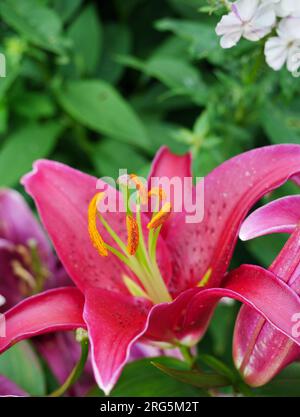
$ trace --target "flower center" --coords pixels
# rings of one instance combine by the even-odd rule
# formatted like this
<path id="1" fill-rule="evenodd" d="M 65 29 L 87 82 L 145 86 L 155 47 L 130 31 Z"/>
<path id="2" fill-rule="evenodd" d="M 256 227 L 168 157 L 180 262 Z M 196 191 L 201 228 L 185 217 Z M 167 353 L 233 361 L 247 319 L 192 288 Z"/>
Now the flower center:
<path id="1" fill-rule="evenodd" d="M 39 254 L 37 242 L 33 239 L 29 239 L 27 246 L 21 245 L 17 245 L 15 248 L 16 254 L 19 256 L 11 261 L 11 265 L 14 275 L 20 280 L 21 284 L 20 290 L 23 294 L 27 296 L 35 294 L 43 290 L 44 284 L 50 273 L 45 266 L 44 266 Z"/>
<path id="2" fill-rule="evenodd" d="M 171 204 L 163 201 L 166 197 L 162 189 L 155 188 L 151 189 L 148 194 L 146 187 L 139 180 L 136 175 L 131 175 L 125 179 L 119 180 L 120 191 L 123 195 L 126 209 L 126 220 L 127 240 L 126 244 L 118 235 L 104 218 L 99 209 L 99 202 L 104 198 L 105 193 L 101 192 L 96 194 L 90 202 L 88 210 L 88 230 L 91 241 L 98 252 L 100 256 L 108 256 L 111 254 L 123 262 L 130 270 L 136 279 L 132 278 L 125 274 L 122 277 L 124 283 L 131 295 L 145 298 L 150 300 L 155 304 L 172 301 L 172 298 L 168 290 L 157 263 L 157 243 L 162 226 L 169 216 L 171 212 Z M 151 218 L 147 225 L 148 237 L 143 229 L 141 218 L 141 205 L 146 204 L 149 198 L 156 198 L 156 206 L 152 213 Z M 97 225 L 97 219 L 99 219 L 102 225 L 111 237 L 117 247 L 111 246 L 105 242 L 98 230 Z M 133 212 L 130 207 L 129 200 L 130 195 L 128 186 L 129 181 L 134 184 L 135 190 L 138 192 L 134 193 L 135 203 L 135 211 Z"/>

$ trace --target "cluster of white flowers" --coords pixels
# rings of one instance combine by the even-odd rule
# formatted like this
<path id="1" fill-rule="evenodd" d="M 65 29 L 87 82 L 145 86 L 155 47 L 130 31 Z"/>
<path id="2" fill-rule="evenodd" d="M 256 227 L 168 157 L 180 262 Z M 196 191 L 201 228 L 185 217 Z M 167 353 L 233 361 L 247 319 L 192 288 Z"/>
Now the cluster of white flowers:
<path id="1" fill-rule="evenodd" d="M 280 70 L 286 64 L 289 71 L 295 74 L 300 69 L 300 0 L 237 0 L 235 3 L 227 2 L 231 10 L 228 14 L 223 16 L 216 28 L 216 33 L 221 36 L 221 46 L 224 48 L 230 48 L 236 45 L 242 37 L 251 41 L 257 41 L 270 34 L 273 30 L 276 31 L 277 36 L 268 37 L 265 44 L 265 55 L 267 64 L 275 70 Z"/>

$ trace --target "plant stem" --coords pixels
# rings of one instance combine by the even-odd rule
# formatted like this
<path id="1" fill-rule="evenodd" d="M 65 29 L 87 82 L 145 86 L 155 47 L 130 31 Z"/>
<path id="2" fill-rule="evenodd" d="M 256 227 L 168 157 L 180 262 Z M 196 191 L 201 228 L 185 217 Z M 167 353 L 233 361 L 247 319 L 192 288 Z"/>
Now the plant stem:
<path id="1" fill-rule="evenodd" d="M 89 340 L 85 339 L 81 342 L 81 356 L 79 361 L 73 369 L 69 376 L 66 380 L 63 385 L 62 385 L 56 390 L 47 396 L 52 397 L 59 397 L 65 394 L 66 391 L 71 388 L 73 384 L 77 382 L 77 381 L 80 377 L 84 368 L 88 355 L 89 346 L 88 341 Z"/>
<path id="2" fill-rule="evenodd" d="M 185 361 L 191 369 L 193 367 L 194 361 L 195 359 L 191 352 L 189 348 L 185 346 L 180 346 L 180 350 Z"/>

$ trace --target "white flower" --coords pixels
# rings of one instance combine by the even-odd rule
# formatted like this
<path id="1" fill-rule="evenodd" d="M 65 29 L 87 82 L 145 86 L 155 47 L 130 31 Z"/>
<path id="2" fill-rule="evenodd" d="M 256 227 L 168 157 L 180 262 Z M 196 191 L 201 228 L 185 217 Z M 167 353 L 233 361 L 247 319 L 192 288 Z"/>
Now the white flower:
<path id="1" fill-rule="evenodd" d="M 294 72 L 298 70 L 300 66 L 300 18 L 294 17 L 288 17 L 280 21 L 277 31 L 278 37 L 272 37 L 265 43 L 265 55 L 268 65 L 275 70 L 280 70 L 286 62 L 287 64 L 287 69 L 292 72 Z"/>
<path id="2" fill-rule="evenodd" d="M 262 38 L 271 31 L 272 28 L 276 21 L 276 17 L 273 4 L 269 4 L 269 2 L 263 3 L 259 0 L 239 0 L 231 5 L 232 10 L 229 14 L 222 17 L 216 28 L 216 33 L 221 36 L 221 46 L 224 48 L 230 48 L 236 45 L 241 38 L 243 37 L 251 41 L 257 41 Z"/>
<path id="3" fill-rule="evenodd" d="M 287 16 L 299 16 L 300 18 L 300 1 L 298 0 L 281 0 L 280 2 L 280 6 L 283 12 Z"/>
<path id="4" fill-rule="evenodd" d="M 6 301 L 5 297 L 0 294 L 0 307 L 3 306 L 6 302 Z"/>

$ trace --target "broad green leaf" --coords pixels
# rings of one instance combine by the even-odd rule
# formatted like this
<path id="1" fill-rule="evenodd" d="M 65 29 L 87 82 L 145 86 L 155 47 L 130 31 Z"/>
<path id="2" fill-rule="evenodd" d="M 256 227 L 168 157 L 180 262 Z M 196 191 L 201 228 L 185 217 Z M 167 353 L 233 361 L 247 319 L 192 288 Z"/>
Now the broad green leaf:
<path id="1" fill-rule="evenodd" d="M 110 23 L 105 25 L 103 29 L 103 52 L 99 66 L 98 74 L 100 78 L 112 84 L 116 84 L 121 77 L 124 69 L 124 67 L 117 59 L 118 55 L 125 55 L 129 54 L 131 50 L 132 42 L 131 34 L 127 26 L 122 25 L 120 24 Z"/>
<path id="2" fill-rule="evenodd" d="M 144 127 L 141 121 L 132 109 L 114 88 L 105 82 L 98 80 L 87 80 L 85 81 L 78 81 L 68 82 L 61 90 L 57 91 L 58 98 L 65 111 L 69 113 L 72 117 L 84 125 L 96 131 L 127 143 L 142 147 L 148 147 L 148 138 Z"/>
<path id="3" fill-rule="evenodd" d="M 83 0 L 52 0 L 52 3 L 54 8 L 56 12 L 61 18 L 64 22 L 68 21 L 72 16 L 79 8 L 83 2 Z"/>
<path id="4" fill-rule="evenodd" d="M 28 342 L 23 341 L 15 345 L 5 352 L 0 355 L 0 373 L 14 382 L 25 391 L 34 396 L 41 396 L 45 395 L 46 389 L 44 377 L 41 365 L 36 354 Z"/>
<path id="5" fill-rule="evenodd" d="M 285 369 L 269 383 L 259 388 L 253 389 L 254 395 L 260 396 L 281 397 L 300 397 L 300 363 L 294 363 Z"/>
<path id="6" fill-rule="evenodd" d="M 92 74 L 94 73 L 100 58 L 102 43 L 102 27 L 97 14 L 97 10 L 94 5 L 89 5 L 82 11 L 69 28 L 68 35 L 73 40 L 73 51 L 75 59 L 75 62 L 81 74 Z"/>
<path id="7" fill-rule="evenodd" d="M 178 381 L 161 372 L 151 364 L 151 359 L 142 359 L 126 365 L 116 386 L 110 395 L 113 397 L 117 397 L 121 396 L 128 397 L 133 396 L 156 397 L 175 397 L 179 396 L 186 397 L 196 397 L 205 395 L 201 390 Z M 185 364 L 177 359 L 163 357 L 161 358 L 154 358 L 156 362 L 161 363 L 174 368 L 185 369 Z M 90 395 L 96 396 L 103 395 L 99 389 L 95 389 Z"/>
<path id="8" fill-rule="evenodd" d="M 207 23 L 196 21 L 173 19 L 166 18 L 161 20 L 156 23 L 156 29 L 163 31 L 170 31 L 172 32 L 189 43 L 189 51 L 192 56 L 197 59 L 216 55 L 216 53 L 223 55 L 224 53 L 219 45 L 219 40 L 215 32 L 214 26 L 214 22 Z"/>
<path id="9" fill-rule="evenodd" d="M 171 57 L 155 56 L 154 57 L 145 62 L 143 62 L 136 58 L 132 57 L 122 57 L 121 61 L 125 64 L 131 67 L 141 71 L 147 75 L 156 78 L 171 90 L 170 95 L 186 95 L 192 98 L 192 100 L 198 104 L 202 104 L 206 103 L 208 91 L 206 86 L 203 81 L 199 72 L 193 65 L 188 62 L 184 62 L 183 60 Z"/>
<path id="10" fill-rule="evenodd" d="M 37 0 L 28 0 L 24 1 L 16 0 L 2 0 L 0 4 L 0 13 L 4 21 L 11 26 L 21 35 L 27 40 L 35 45 L 50 51 L 58 53 L 62 52 L 64 48 L 64 42 L 61 35 L 62 24 L 58 15 L 51 9 L 41 4 L 41 2 Z"/>
<path id="11" fill-rule="evenodd" d="M 32 164 L 36 159 L 47 157 L 53 150 L 62 128 L 57 122 L 48 122 L 50 123 L 41 124 L 33 123 L 18 129 L 18 130 L 7 137 L 0 151 L 0 186 L 12 186 L 17 184 L 23 174 L 31 170 Z"/>
<path id="12" fill-rule="evenodd" d="M 119 176 L 119 169 L 128 169 L 128 174 L 133 173 L 140 174 L 141 170 L 146 166 L 148 162 L 144 156 L 138 152 L 139 151 L 132 146 L 124 143 L 119 143 L 112 139 L 105 139 L 97 144 L 91 156 L 97 175 L 105 176 L 109 176 L 116 180 Z"/>
<path id="13" fill-rule="evenodd" d="M 204 372 L 195 369 L 193 370 L 180 370 L 168 367 L 162 364 L 156 363 L 154 358 L 153 365 L 164 373 L 177 380 L 190 385 L 200 388 L 205 389 L 209 389 L 222 387 L 227 386 L 232 384 L 229 379 L 221 374 Z"/>
<path id="14" fill-rule="evenodd" d="M 275 144 L 282 143 L 300 143 L 300 131 L 299 112 L 292 112 L 287 109 L 283 105 L 279 107 L 269 103 L 263 107 L 261 113 L 261 122 L 264 129 L 271 142 Z"/>

